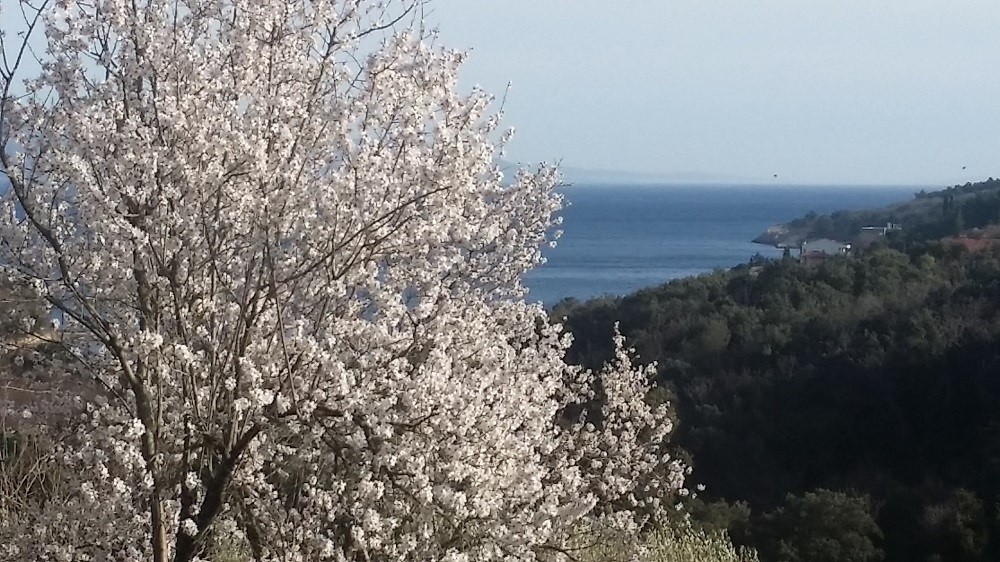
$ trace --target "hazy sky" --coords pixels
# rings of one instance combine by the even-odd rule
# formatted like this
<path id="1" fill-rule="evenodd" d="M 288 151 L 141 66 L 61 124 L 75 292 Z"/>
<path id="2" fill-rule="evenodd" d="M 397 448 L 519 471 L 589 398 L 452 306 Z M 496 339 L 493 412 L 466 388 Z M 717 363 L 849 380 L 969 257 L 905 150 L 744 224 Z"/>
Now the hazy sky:
<path id="1" fill-rule="evenodd" d="M 1000 0 L 583 0 L 428 0 L 428 21 L 440 28 L 442 45 L 471 51 L 461 80 L 466 87 L 478 84 L 500 96 L 510 81 L 504 124 L 519 131 L 508 151 L 509 159 L 526 163 L 561 160 L 566 167 L 609 169 L 690 177 L 699 174 L 764 183 L 880 183 L 946 185 L 1000 176 Z M 13 34 L 10 9 L 0 21 Z"/>
<path id="2" fill-rule="evenodd" d="M 504 122 L 519 131 L 509 151 L 510 159 L 529 162 L 561 160 L 567 166 L 673 174 L 699 172 L 763 182 L 790 182 L 954 184 L 1000 174 L 1000 0 L 576 0 L 430 0 L 428 20 L 440 26 L 442 44 L 471 51 L 463 76 L 464 85 L 478 84 L 499 95 L 511 81 Z"/>

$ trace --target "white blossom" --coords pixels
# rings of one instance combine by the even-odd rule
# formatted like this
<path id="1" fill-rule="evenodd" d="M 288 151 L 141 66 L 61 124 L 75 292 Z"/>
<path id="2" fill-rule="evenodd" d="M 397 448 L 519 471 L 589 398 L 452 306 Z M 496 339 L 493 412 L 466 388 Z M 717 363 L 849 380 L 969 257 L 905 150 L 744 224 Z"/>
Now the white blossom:
<path id="1" fill-rule="evenodd" d="M 196 522 L 189 518 L 185 519 L 181 522 L 181 532 L 186 535 L 190 537 L 195 537 L 198 533 L 198 527 Z"/>
<path id="2" fill-rule="evenodd" d="M 75 398 L 59 405 L 63 422 L 36 427 L 53 441 L 52 461 L 68 481 L 66 497 L 22 510 L 0 500 L 0 559 L 61 559 L 179 560 L 207 559 L 208 540 L 233 540 L 266 561 L 372 560 L 532 560 L 545 546 L 562 546 L 583 518 L 630 525 L 682 487 L 685 470 L 664 448 L 671 427 L 666 406 L 645 402 L 653 367 L 636 368 L 619 334 L 615 362 L 594 374 L 564 362 L 570 341 L 538 305 L 525 303 L 521 276 L 540 263 L 560 202 L 557 170 L 545 166 L 505 177 L 494 162 L 507 142 L 485 92 L 460 93 L 456 76 L 465 55 L 436 47 L 421 31 L 419 4 L 364 0 L 60 0 L 41 5 L 47 57 L 39 75 L 23 82 L 24 96 L 12 94 L 17 77 L 5 72 L 0 131 L 3 170 L 12 187 L 0 200 L 0 265 L 60 310 L 60 341 L 76 363 L 66 379 L 91 381 Z"/>

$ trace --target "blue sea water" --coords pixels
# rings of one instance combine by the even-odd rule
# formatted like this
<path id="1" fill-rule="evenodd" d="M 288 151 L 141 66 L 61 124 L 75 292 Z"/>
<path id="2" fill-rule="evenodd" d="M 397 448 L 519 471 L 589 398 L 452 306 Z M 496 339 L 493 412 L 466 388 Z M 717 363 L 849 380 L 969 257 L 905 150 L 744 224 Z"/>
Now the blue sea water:
<path id="1" fill-rule="evenodd" d="M 584 299 L 607 294 L 621 295 L 677 278 L 709 272 L 717 268 L 730 268 L 747 261 L 756 253 L 770 257 L 780 257 L 781 251 L 773 247 L 751 243 L 752 239 L 772 225 L 801 217 L 810 211 L 820 213 L 876 207 L 911 199 L 914 193 L 928 186 L 788 186 L 576 185 L 562 189 L 568 205 L 561 213 L 564 233 L 556 247 L 543 252 L 548 262 L 525 276 L 530 301 L 540 301 L 550 306 L 565 297 Z"/>

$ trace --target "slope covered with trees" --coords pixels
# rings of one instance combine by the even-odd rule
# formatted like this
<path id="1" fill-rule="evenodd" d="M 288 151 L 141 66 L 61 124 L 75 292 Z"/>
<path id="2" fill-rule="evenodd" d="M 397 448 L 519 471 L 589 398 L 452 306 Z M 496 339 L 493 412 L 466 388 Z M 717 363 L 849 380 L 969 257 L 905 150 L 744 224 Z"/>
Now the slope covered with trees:
<path id="1" fill-rule="evenodd" d="M 894 247 L 901 248 L 958 234 L 964 230 L 980 228 L 997 223 L 1000 218 L 1000 180 L 991 178 L 982 181 L 930 192 L 923 190 L 915 194 L 913 200 L 890 205 L 884 208 L 834 212 L 830 214 L 810 213 L 806 216 L 772 228 L 758 236 L 755 241 L 766 244 L 795 246 L 803 240 L 830 238 L 847 242 L 858 241 L 863 227 L 869 226 L 880 227 L 888 224 L 903 225 L 902 229 L 889 233 L 888 241 Z"/>
<path id="2" fill-rule="evenodd" d="M 1000 498 L 1000 290 L 1000 255 L 989 250 L 973 254 L 942 244 L 928 244 L 908 255 L 888 248 L 875 248 L 858 256 L 834 258 L 815 268 L 785 260 L 680 280 L 620 298 L 561 303 L 552 313 L 575 335 L 570 358 L 588 366 L 608 358 L 611 328 L 615 322 L 645 362 L 656 362 L 660 380 L 672 387 L 679 410 L 678 444 L 693 458 L 693 480 L 707 485 L 707 490 L 692 508 L 704 523 L 727 526 L 736 538 L 758 547 L 764 560 L 815 560 L 815 546 L 828 540 L 856 554 L 832 559 L 948 560 L 994 560 L 1000 551 L 997 502 Z M 813 533 L 816 544 L 800 544 Z"/>

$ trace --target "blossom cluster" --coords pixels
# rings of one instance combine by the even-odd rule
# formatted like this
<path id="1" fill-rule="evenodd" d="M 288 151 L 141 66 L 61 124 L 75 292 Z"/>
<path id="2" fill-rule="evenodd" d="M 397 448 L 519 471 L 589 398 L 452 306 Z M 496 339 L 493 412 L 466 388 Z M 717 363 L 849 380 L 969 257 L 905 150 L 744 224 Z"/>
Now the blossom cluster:
<path id="1" fill-rule="evenodd" d="M 67 407 L 52 457 L 66 482 L 58 501 L 38 501 L 32 511 L 0 503 L 0 558 L 52 560 L 207 560 L 219 544 L 236 545 L 254 560 L 527 560 L 558 551 L 583 519 L 630 520 L 634 510 L 680 489 L 684 471 L 665 450 L 670 424 L 666 408 L 646 403 L 651 370 L 634 367 L 620 337 L 617 359 L 598 374 L 565 363 L 569 339 L 538 305 L 525 303 L 521 276 L 539 263 L 560 203 L 557 170 L 546 167 L 505 176 L 495 163 L 504 141 L 485 92 L 460 93 L 456 76 L 465 55 L 435 47 L 422 27 L 419 4 L 354 0 L 63 0 L 41 5 L 48 57 L 21 97 L 10 94 L 14 73 L 6 73 L 2 117 L 3 171 L 12 186 L 2 200 L 0 260 L 9 274 L 52 304 L 59 318 L 60 370 L 88 386 Z M 601 420 L 568 416 L 575 406 L 597 402 Z"/>

